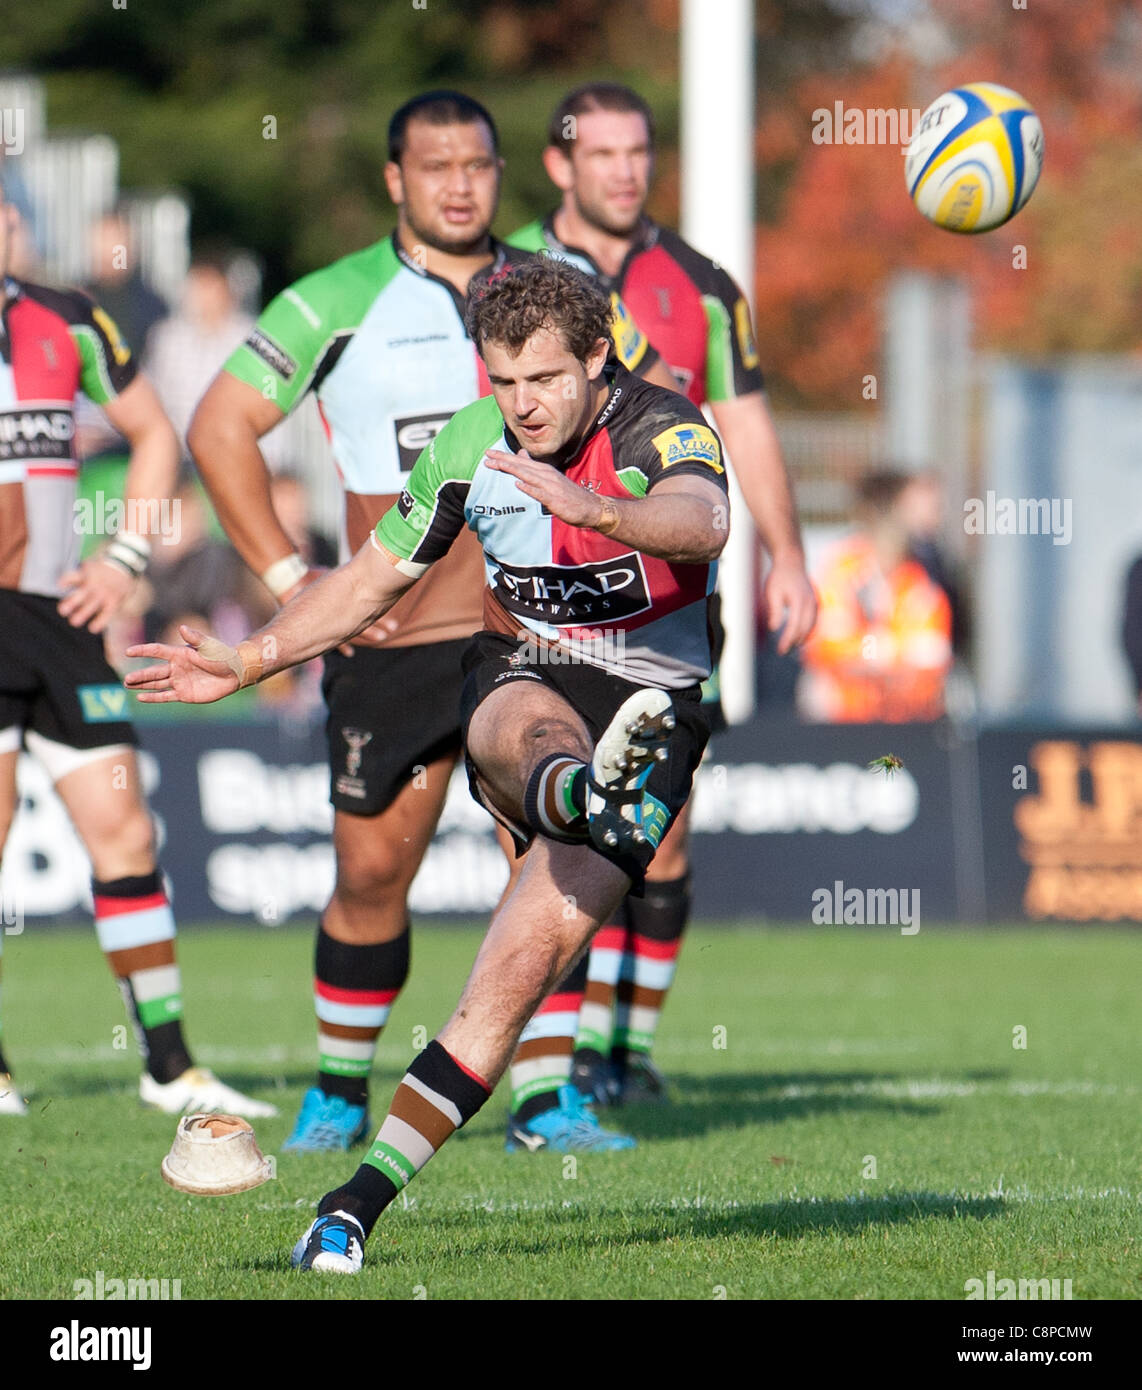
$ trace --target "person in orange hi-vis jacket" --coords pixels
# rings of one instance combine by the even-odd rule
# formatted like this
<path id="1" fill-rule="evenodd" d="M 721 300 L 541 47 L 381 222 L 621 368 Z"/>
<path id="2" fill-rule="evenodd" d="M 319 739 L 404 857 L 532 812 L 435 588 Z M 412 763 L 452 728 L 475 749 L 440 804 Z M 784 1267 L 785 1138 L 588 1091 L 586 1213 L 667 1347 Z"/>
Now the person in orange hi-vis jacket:
<path id="1" fill-rule="evenodd" d="M 830 548 L 814 578 L 820 607 L 817 624 L 801 655 L 804 669 L 798 695 L 802 715 L 817 722 L 899 722 L 935 720 L 944 713 L 944 686 L 952 660 L 952 611 L 946 594 L 908 552 L 908 535 L 897 504 L 908 482 L 908 475 L 886 469 L 867 475 L 857 488 L 857 529 Z"/>

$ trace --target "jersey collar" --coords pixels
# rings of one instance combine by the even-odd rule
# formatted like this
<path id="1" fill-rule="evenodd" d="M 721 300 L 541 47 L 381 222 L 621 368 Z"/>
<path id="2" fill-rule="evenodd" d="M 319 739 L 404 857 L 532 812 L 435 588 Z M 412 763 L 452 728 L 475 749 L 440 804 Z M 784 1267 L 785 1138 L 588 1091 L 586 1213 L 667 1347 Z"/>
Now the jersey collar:
<path id="1" fill-rule="evenodd" d="M 465 314 L 467 305 L 467 297 L 459 292 L 449 280 L 430 271 L 405 251 L 399 240 L 398 233 L 395 228 L 391 235 L 391 244 L 396 255 L 405 267 L 421 278 L 438 284 L 448 291 L 462 320 Z M 489 246 L 493 256 L 492 262 L 475 273 L 472 278 L 490 276 L 502 270 L 508 259 L 508 248 L 494 237 L 489 237 Z"/>
<path id="2" fill-rule="evenodd" d="M 613 276 L 605 274 L 591 255 L 584 249 L 561 241 L 555 232 L 554 220 L 558 210 L 556 208 L 541 223 L 542 234 L 549 250 L 557 254 L 565 253 L 581 258 L 591 266 L 593 272 L 608 289 L 615 289 L 620 291 L 631 264 L 635 257 L 656 245 L 659 238 L 659 227 L 645 215 L 641 220 L 617 274 Z"/>

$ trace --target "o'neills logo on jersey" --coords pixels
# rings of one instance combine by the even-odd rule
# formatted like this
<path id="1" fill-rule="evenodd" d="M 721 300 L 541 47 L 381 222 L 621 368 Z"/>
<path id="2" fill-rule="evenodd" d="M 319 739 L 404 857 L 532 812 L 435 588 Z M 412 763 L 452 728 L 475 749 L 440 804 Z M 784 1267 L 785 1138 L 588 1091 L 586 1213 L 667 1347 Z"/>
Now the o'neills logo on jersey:
<path id="1" fill-rule="evenodd" d="M 0 460 L 25 459 L 53 459 L 70 458 L 75 428 L 73 416 L 69 410 L 10 409 L 0 412 Z"/>
<path id="2" fill-rule="evenodd" d="M 246 345 L 286 381 L 291 380 L 297 370 L 297 363 L 287 352 L 261 329 L 254 327 L 246 340 Z"/>
<path id="3" fill-rule="evenodd" d="M 540 618 L 557 625 L 594 623 L 603 620 L 622 620 L 647 611 L 651 606 L 648 585 L 640 556 L 633 552 L 613 559 L 565 566 L 501 566 L 495 580 L 495 594 L 505 608 L 514 613 Z"/>

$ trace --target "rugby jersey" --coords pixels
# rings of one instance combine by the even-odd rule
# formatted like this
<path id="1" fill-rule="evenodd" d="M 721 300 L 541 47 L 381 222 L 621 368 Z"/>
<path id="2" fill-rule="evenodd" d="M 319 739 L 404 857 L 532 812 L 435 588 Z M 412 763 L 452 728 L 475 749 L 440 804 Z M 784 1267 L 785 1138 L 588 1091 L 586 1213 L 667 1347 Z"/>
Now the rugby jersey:
<path id="1" fill-rule="evenodd" d="M 707 607 L 716 579 L 717 562 L 684 564 L 648 556 L 594 530 L 569 526 L 519 490 L 512 476 L 487 467 L 483 457 L 488 449 L 521 451 L 492 397 L 459 410 L 418 459 L 399 498 L 375 528 L 378 543 L 398 558 L 406 572 L 419 575 L 442 558 L 465 527 L 482 548 L 487 583 L 483 625 L 518 638 L 565 647 L 573 659 L 599 666 L 628 681 L 670 689 L 683 688 L 707 677 L 712 666 Z M 608 367 L 609 395 L 575 453 L 560 469 L 568 479 L 604 497 L 645 497 L 663 477 L 696 474 L 727 487 L 720 442 L 697 408 L 676 393 L 644 382 L 618 366 Z"/>
<path id="2" fill-rule="evenodd" d="M 456 411 L 490 392 L 487 374 L 463 323 L 467 300 L 448 280 L 430 273 L 401 246 L 395 234 L 302 278 L 270 302 L 246 340 L 224 365 L 227 372 L 257 389 L 287 414 L 309 390 L 314 392 L 346 499 L 342 559 L 355 552 L 400 493 L 419 454 Z M 388 614 L 398 628 L 385 645 L 396 647 L 466 638 L 481 626 L 483 575 L 480 548 L 466 535 L 426 581 L 405 595 Z M 616 296 L 612 299 L 615 350 L 624 365 L 645 371 L 658 357 Z M 473 278 L 470 288 L 532 255 L 492 241 L 493 261 Z"/>
<path id="3" fill-rule="evenodd" d="M 747 300 L 730 275 L 716 262 L 698 252 L 675 233 L 644 218 L 616 276 L 605 275 L 587 251 L 562 243 L 555 233 L 553 214 L 522 227 L 506 240 L 515 247 L 562 258 L 599 279 L 610 292 L 619 294 L 639 327 L 670 367 L 682 392 L 696 405 L 730 399 L 764 388 Z"/>
<path id="4" fill-rule="evenodd" d="M 111 318 L 82 292 L 49 288 L 8 277 L 4 280 L 5 301 L 0 317 L 0 588 L 56 597 L 60 596 L 59 577 L 77 565 L 82 542 L 75 509 L 79 463 L 76 450 L 75 401 L 80 392 L 100 406 L 112 401 L 134 380 L 137 366 Z"/>

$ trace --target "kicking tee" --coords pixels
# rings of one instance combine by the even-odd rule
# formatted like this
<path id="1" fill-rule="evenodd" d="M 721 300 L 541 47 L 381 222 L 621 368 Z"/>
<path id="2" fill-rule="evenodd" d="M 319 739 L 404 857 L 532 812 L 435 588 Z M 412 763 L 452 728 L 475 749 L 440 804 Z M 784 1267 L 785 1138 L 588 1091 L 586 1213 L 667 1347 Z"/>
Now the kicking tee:
<path id="1" fill-rule="evenodd" d="M 532 645 L 559 645 L 568 661 L 585 661 L 635 684 L 681 689 L 705 678 L 712 668 L 707 606 L 716 581 L 716 563 L 681 564 L 647 556 L 593 530 L 569 526 L 519 490 L 513 477 L 485 466 L 484 457 L 489 448 L 519 453 L 521 445 L 507 427 L 493 397 L 460 410 L 420 456 L 397 501 L 376 526 L 375 541 L 397 557 L 402 571 L 418 578 L 446 555 L 455 538 L 467 529 L 480 544 L 485 571 L 484 626 Z M 677 393 L 648 384 L 619 367 L 607 367 L 610 393 L 577 451 L 560 469 L 570 480 L 602 496 L 644 498 L 663 477 L 692 473 L 727 487 L 720 441 L 696 408 Z"/>

